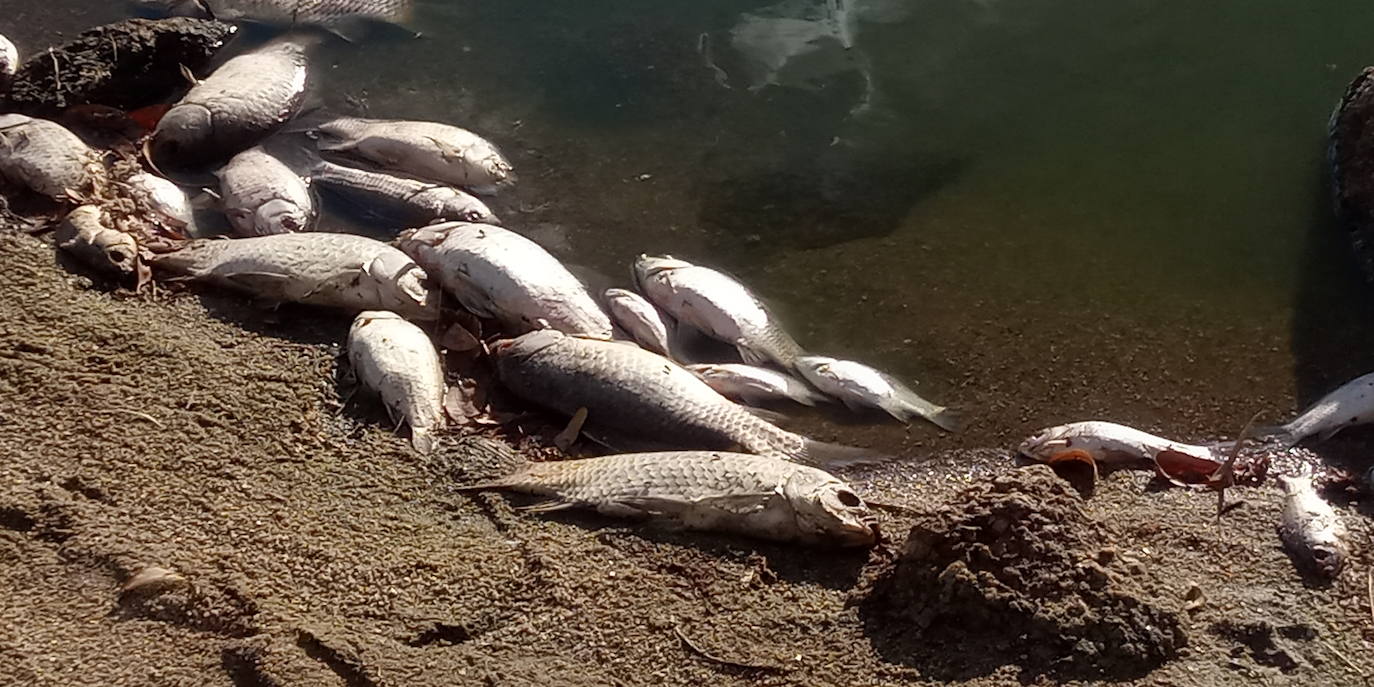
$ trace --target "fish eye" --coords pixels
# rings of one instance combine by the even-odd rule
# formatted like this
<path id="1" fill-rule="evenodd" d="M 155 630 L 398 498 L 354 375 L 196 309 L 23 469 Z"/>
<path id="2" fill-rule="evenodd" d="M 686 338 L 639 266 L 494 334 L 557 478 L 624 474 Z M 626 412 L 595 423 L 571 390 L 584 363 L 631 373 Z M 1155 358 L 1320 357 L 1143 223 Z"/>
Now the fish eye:
<path id="1" fill-rule="evenodd" d="M 121 248 L 112 248 L 107 251 L 107 256 L 110 261 L 116 265 L 120 265 L 131 260 L 132 256 Z"/>
<path id="2" fill-rule="evenodd" d="M 855 494 L 853 492 L 846 490 L 841 490 L 837 492 L 837 497 L 841 504 L 847 507 L 857 507 L 863 504 L 862 500 Z"/>

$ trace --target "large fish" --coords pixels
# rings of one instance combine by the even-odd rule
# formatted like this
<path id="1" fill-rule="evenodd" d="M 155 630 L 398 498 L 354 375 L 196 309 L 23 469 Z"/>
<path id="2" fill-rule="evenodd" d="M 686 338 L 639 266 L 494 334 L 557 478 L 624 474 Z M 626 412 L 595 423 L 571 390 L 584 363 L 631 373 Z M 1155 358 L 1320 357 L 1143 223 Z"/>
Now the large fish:
<path id="1" fill-rule="evenodd" d="M 777 370 L 741 364 L 695 364 L 686 366 L 715 390 L 723 395 L 751 405 L 784 399 L 808 406 L 815 406 L 828 398 L 810 387 L 804 382 Z"/>
<path id="2" fill-rule="evenodd" d="M 771 362 L 790 369 L 803 351 L 762 302 L 743 285 L 731 277 L 715 270 L 668 257 L 656 257 L 641 255 L 633 267 L 640 290 L 649 300 L 672 316 L 680 323 L 686 323 L 712 337 L 733 345 L 747 364 L 756 365 Z"/>
<path id="3" fill-rule="evenodd" d="M 277 158 L 257 146 L 237 154 L 217 173 L 223 209 L 235 233 L 241 236 L 260 236 L 309 230 L 317 215 L 314 200 L 308 183 Z"/>
<path id="4" fill-rule="evenodd" d="M 356 310 L 390 310 L 410 319 L 437 319 L 439 295 L 426 285 L 427 274 L 402 252 L 384 243 L 361 236 L 324 233 L 293 233 L 241 239 L 199 239 L 176 251 L 154 257 L 153 266 L 177 275 L 241 291 L 269 301 L 302 303 Z"/>
<path id="5" fill-rule="evenodd" d="M 408 226 L 415 226 L 440 221 L 461 221 L 474 223 L 499 224 L 499 219 L 483 201 L 455 187 L 318 161 L 311 174 L 312 180 L 375 205 L 388 217 Z"/>
<path id="6" fill-rule="evenodd" d="M 1052 427 L 1041 431 L 1022 442 L 1018 450 L 1023 456 L 1051 464 L 1076 457 L 1090 458 L 1093 462 L 1122 466 L 1158 461 L 1161 455 L 1172 454 L 1180 458 L 1207 461 L 1221 464 L 1226 457 L 1209 447 L 1172 441 L 1125 425 L 1101 421 L 1086 421 Z"/>
<path id="7" fill-rule="evenodd" d="M 451 222 L 410 230 L 401 234 L 396 244 L 436 278 L 466 309 L 478 316 L 497 320 L 512 333 L 521 333 L 547 326 L 565 332 L 606 339 L 612 335 L 612 323 L 579 280 L 542 247 L 516 233 L 491 225 Z"/>
<path id="8" fill-rule="evenodd" d="M 687 451 L 614 455 L 596 458 L 526 464 L 509 476 L 465 489 L 507 489 L 550 497 L 556 501 L 539 509 L 547 511 L 575 507 L 593 508 L 610 517 L 665 518 L 689 529 L 728 532 L 770 540 L 834 546 L 869 546 L 877 542 L 877 518 L 853 490 L 833 476 L 819 469 L 755 455 L 723 452 Z"/>
<path id="9" fill-rule="evenodd" d="M 958 431 L 961 423 L 954 411 L 927 401 L 896 378 L 863 364 L 821 356 L 801 356 L 796 361 L 796 368 L 803 377 L 823 392 L 843 402 L 852 409 L 864 407 L 879 408 L 905 424 L 918 417 L 924 418 L 947 431 Z"/>
<path id="10" fill-rule="evenodd" d="M 320 151 L 350 155 L 372 162 L 390 171 L 427 181 L 463 187 L 477 193 L 490 194 L 514 182 L 513 167 L 492 143 L 465 129 L 437 122 L 340 117 L 318 125 L 314 131 Z"/>
<path id="11" fill-rule="evenodd" d="M 233 22 L 241 21 L 283 26 L 311 25 L 321 27 L 349 38 L 359 24 L 365 22 L 378 22 L 402 25 L 412 21 L 415 0 L 134 0 L 136 4 L 146 9 L 177 14 L 209 15 L 216 19 Z"/>
<path id="12" fill-rule="evenodd" d="M 1279 529 L 1280 537 L 1298 567 L 1321 578 L 1334 578 L 1340 573 L 1346 557 L 1345 528 L 1335 511 L 1314 489 L 1310 476 L 1280 477 L 1279 482 L 1284 494 L 1284 504 Z"/>
<path id="13" fill-rule="evenodd" d="M 101 170 L 100 155 L 69 130 L 55 122 L 16 114 L 0 114 L 0 175 L 37 193 L 59 200 L 67 197 L 67 191 L 83 191 Z"/>
<path id="14" fill-rule="evenodd" d="M 1261 435 L 1275 436 L 1291 447 L 1312 436 L 1318 436 L 1322 439 L 1327 439 L 1345 428 L 1374 421 L 1374 372 L 1355 379 L 1327 394 L 1293 420 L 1282 426 L 1258 430 Z"/>
<path id="15" fill-rule="evenodd" d="M 412 444 L 417 451 L 426 454 L 433 452 L 434 432 L 444 427 L 443 403 L 445 391 L 444 375 L 439 356 L 432 342 L 423 330 L 392 312 L 382 311 L 364 311 L 356 317 L 350 329 L 347 344 L 349 361 L 354 375 L 361 385 L 379 394 L 393 422 L 410 426 Z"/>
<path id="16" fill-rule="evenodd" d="M 623 289 L 611 288 L 604 292 L 607 309 L 615 324 L 642 346 L 651 351 L 667 357 L 672 357 L 669 343 L 671 326 L 668 320 L 659 310 L 637 293 Z"/>
<path id="17" fill-rule="evenodd" d="M 501 382 L 517 396 L 572 417 L 585 407 L 586 422 L 667 446 L 698 449 L 738 450 L 816 465 L 881 461 L 884 457 L 859 449 L 817 442 L 772 425 L 717 393 L 692 373 L 665 358 L 628 343 L 577 338 L 554 330 L 542 330 L 497 343 L 491 348 Z"/>
<path id="18" fill-rule="evenodd" d="M 297 114 L 304 100 L 308 71 L 308 41 L 289 34 L 229 60 L 207 77 L 200 81 L 160 119 L 151 139 L 151 154 L 159 164 L 186 167 L 200 162 L 227 158 L 260 142 Z"/>

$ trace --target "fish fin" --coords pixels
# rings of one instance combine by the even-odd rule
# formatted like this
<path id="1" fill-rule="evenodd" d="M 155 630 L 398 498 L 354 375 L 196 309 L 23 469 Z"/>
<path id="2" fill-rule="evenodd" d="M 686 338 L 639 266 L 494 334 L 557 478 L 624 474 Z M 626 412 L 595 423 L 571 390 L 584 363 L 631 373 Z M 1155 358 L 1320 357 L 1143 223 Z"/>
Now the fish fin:
<path id="1" fill-rule="evenodd" d="M 1319 441 L 1328 441 L 1338 433 L 1345 429 L 1347 425 L 1338 425 L 1323 431 L 1319 434 Z"/>
<path id="2" fill-rule="evenodd" d="M 942 407 L 937 411 L 923 417 L 947 432 L 956 433 L 961 431 L 963 427 L 963 419 L 961 414 L 957 411 Z"/>
<path id="3" fill-rule="evenodd" d="M 864 412 L 868 410 L 867 406 L 849 397 L 841 397 L 840 399 L 847 409 L 853 412 L 858 413 Z M 898 419 L 903 419 L 899 417 Z"/>
<path id="4" fill-rule="evenodd" d="M 769 362 L 769 358 L 757 352 L 750 348 L 742 341 L 735 341 L 735 347 L 743 362 L 749 365 L 760 366 L 766 366 Z"/>
<path id="5" fill-rule="evenodd" d="M 771 424 L 778 424 L 789 419 L 786 414 L 776 411 L 768 409 L 744 405 L 739 406 L 751 414 Z"/>
<path id="6" fill-rule="evenodd" d="M 436 439 L 431 432 L 427 429 L 416 428 L 412 426 L 411 431 L 411 443 L 413 448 L 418 452 L 424 455 L 429 455 L 433 453 L 436 443 Z"/>
<path id="7" fill-rule="evenodd" d="M 200 81 L 194 74 L 189 67 L 184 64 L 180 64 L 178 65 L 181 76 L 193 87 L 199 85 Z"/>
<path id="8" fill-rule="evenodd" d="M 525 506 L 518 507 L 517 510 L 530 513 L 548 513 L 561 511 L 571 509 L 581 505 L 573 502 L 550 500 Z"/>
<path id="9" fill-rule="evenodd" d="M 575 412 L 567 425 L 554 439 L 554 444 L 560 451 L 567 453 L 571 447 L 576 441 L 581 434 L 582 429 L 588 416 L 588 408 L 582 407 Z"/>
<path id="10" fill-rule="evenodd" d="M 1274 426 L 1264 426 L 1255 428 L 1252 436 L 1259 437 L 1269 438 L 1277 441 L 1286 448 L 1291 448 L 1301 442 L 1303 438 L 1296 435 L 1290 425 L 1278 425 Z M 1324 436 L 1323 439 L 1330 438 Z"/>
<path id="11" fill-rule="evenodd" d="M 254 291 L 265 282 L 273 286 L 291 281 L 289 276 L 270 272 L 240 272 L 230 275 L 223 276 L 223 281 L 233 287 L 248 291 Z"/>
<path id="12" fill-rule="evenodd" d="M 785 395 L 793 401 L 799 404 L 810 407 L 815 407 L 819 402 L 824 401 L 826 397 L 816 393 L 807 388 L 788 390 Z"/>
<path id="13" fill-rule="evenodd" d="M 874 450 L 818 441 L 804 438 L 801 448 L 788 456 L 792 461 L 821 468 L 831 468 L 882 463 L 894 460 L 893 456 L 886 455 Z"/>

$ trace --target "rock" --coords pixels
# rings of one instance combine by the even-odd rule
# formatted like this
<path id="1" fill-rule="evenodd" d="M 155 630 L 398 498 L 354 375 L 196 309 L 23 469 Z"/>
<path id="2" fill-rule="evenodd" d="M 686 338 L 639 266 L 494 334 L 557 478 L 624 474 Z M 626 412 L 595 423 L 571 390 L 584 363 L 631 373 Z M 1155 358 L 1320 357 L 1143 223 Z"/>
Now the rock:
<path id="1" fill-rule="evenodd" d="M 1366 67 L 1350 84 L 1330 121 L 1328 154 L 1336 212 L 1343 226 L 1349 233 L 1358 262 L 1367 279 L 1374 281 L 1374 67 Z"/>

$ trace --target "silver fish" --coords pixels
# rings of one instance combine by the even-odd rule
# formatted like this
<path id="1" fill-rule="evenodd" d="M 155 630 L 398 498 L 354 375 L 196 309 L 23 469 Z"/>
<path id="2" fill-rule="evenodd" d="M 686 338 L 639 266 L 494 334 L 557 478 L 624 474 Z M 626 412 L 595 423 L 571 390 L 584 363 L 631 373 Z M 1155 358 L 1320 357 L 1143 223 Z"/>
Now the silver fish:
<path id="1" fill-rule="evenodd" d="M 863 364 L 822 356 L 802 356 L 796 359 L 795 367 L 804 378 L 823 392 L 843 402 L 852 409 L 868 407 L 881 409 L 900 421 L 908 423 L 920 416 L 948 431 L 958 431 L 961 423 L 954 411 L 927 401 L 894 377 Z"/>
<path id="2" fill-rule="evenodd" d="M 689 324 L 707 335 L 735 346 L 744 362 L 755 365 L 771 362 L 790 369 L 798 356 L 804 355 L 803 350 L 785 330 L 764 304 L 742 284 L 721 272 L 672 258 L 641 255 L 633 267 L 640 290 L 650 301 L 668 313 L 679 322 Z"/>
<path id="3" fill-rule="evenodd" d="M 208 15 L 223 21 L 242 21 L 284 26 L 312 25 L 321 27 L 348 36 L 357 22 L 368 21 L 399 24 L 408 24 L 414 13 L 414 0 L 135 0 L 136 4 L 147 9 L 177 14 Z"/>
<path id="4" fill-rule="evenodd" d="M 55 230 L 55 239 L 58 247 L 69 252 L 95 269 L 118 276 L 133 275 L 137 269 L 138 245 L 132 236 L 109 226 L 101 209 L 93 205 L 83 205 L 71 211 Z"/>
<path id="5" fill-rule="evenodd" d="M 509 230 L 489 225 L 451 222 L 406 231 L 400 235 L 397 245 L 430 273 L 474 315 L 498 320 L 513 333 L 521 333 L 546 326 L 567 332 L 605 339 L 611 338 L 612 323 L 579 280 L 542 247 Z"/>
<path id="6" fill-rule="evenodd" d="M 1344 525 L 1329 504 L 1316 493 L 1310 476 L 1280 477 L 1278 481 L 1284 493 L 1284 502 L 1279 529 L 1280 537 L 1299 568 L 1313 573 L 1320 577 L 1330 579 L 1339 575 L 1347 556 Z"/>
<path id="7" fill-rule="evenodd" d="M 351 155 L 370 161 L 390 171 L 427 181 L 463 187 L 477 193 L 490 194 L 514 182 L 513 167 L 494 145 L 476 134 L 458 127 L 434 122 L 340 117 L 319 125 L 314 131 L 320 151 Z"/>
<path id="8" fill-rule="evenodd" d="M 384 243 L 362 236 L 324 233 L 293 233 L 241 239 L 203 239 L 191 241 L 182 249 L 153 258 L 154 266 L 184 277 L 242 291 L 266 300 L 303 303 L 356 310 L 391 310 L 409 319 L 425 320 L 438 318 L 438 294 L 426 285 L 427 274 L 402 252 Z"/>
<path id="9" fill-rule="evenodd" d="M 819 393 L 803 382 L 785 373 L 772 369 L 740 364 L 695 364 L 686 367 L 720 394 L 753 405 L 761 403 L 786 399 L 808 406 L 814 406 L 828 398 Z"/>
<path id="10" fill-rule="evenodd" d="M 543 330 L 495 343 L 491 350 L 501 382 L 516 395 L 569 416 L 585 408 L 590 423 L 670 446 L 719 450 L 738 450 L 816 465 L 870 462 L 884 459 L 863 450 L 817 442 L 774 426 L 714 391 L 692 373 L 665 358 L 628 343 L 577 338 L 554 330 Z"/>
<path id="11" fill-rule="evenodd" d="M 637 293 L 623 289 L 613 288 L 605 290 L 604 295 L 608 311 L 613 321 L 643 347 L 651 351 L 671 358 L 669 343 L 671 326 L 668 320 L 659 310 Z"/>
<path id="12" fill-rule="evenodd" d="M 444 375 L 439 356 L 429 337 L 417 326 L 388 311 L 364 311 L 356 317 L 349 331 L 347 348 L 350 365 L 359 383 L 379 394 L 390 416 L 398 427 L 404 423 L 410 427 L 412 444 L 417 451 L 428 455 L 434 448 L 434 432 L 444 427 Z"/>
<path id="13" fill-rule="evenodd" d="M 1259 430 L 1259 434 L 1275 436 L 1291 447 L 1312 436 L 1319 436 L 1322 440 L 1327 439 L 1347 427 L 1374 422 L 1374 372 L 1357 378 L 1327 394 L 1289 423 L 1281 426 Z"/>
<path id="14" fill-rule="evenodd" d="M 308 70 L 308 44 L 303 40 L 289 34 L 229 60 L 196 85 L 161 118 L 151 138 L 151 153 L 161 163 L 183 166 L 206 160 L 227 158 L 260 142 L 298 113 L 304 99 Z"/>
<path id="15" fill-rule="evenodd" d="M 83 190 L 100 171 L 100 155 L 69 130 L 55 122 L 16 114 L 1 114 L 0 119 L 0 175 L 37 193 L 59 200 L 65 198 L 68 190 Z"/>
<path id="16" fill-rule="evenodd" d="M 1221 463 L 1225 462 L 1225 456 L 1208 447 L 1177 442 L 1124 425 L 1101 421 L 1086 421 L 1046 428 L 1022 442 L 1017 451 L 1025 457 L 1052 464 L 1070 454 L 1085 454 L 1095 462 L 1113 465 L 1125 465 L 1156 460 L 1163 453 L 1175 453 L 1191 458 Z"/>
<path id="17" fill-rule="evenodd" d="M 275 157 L 257 146 L 237 154 L 218 173 L 223 208 L 235 233 L 241 236 L 260 236 L 309 230 L 318 215 L 308 183 Z"/>
<path id="18" fill-rule="evenodd" d="M 321 161 L 315 167 L 311 175 L 312 180 L 381 205 L 383 210 L 395 215 L 397 220 L 411 226 L 439 221 L 461 221 L 475 223 L 500 224 L 499 219 L 483 201 L 463 191 L 453 187 L 344 166 Z"/>
<path id="19" fill-rule="evenodd" d="M 535 510 L 550 511 L 583 506 L 613 517 L 668 519 L 692 530 L 729 532 L 769 540 L 833 546 L 871 546 L 877 541 L 877 519 L 860 497 L 844 483 L 823 470 L 756 455 L 723 452 L 687 451 L 614 455 L 595 458 L 527 464 L 509 476 L 465 489 L 505 489 L 551 497 L 558 501 Z"/>
<path id="20" fill-rule="evenodd" d="M 141 172 L 129 177 L 126 181 L 133 189 L 135 194 L 152 210 L 162 215 L 170 224 L 186 229 L 188 233 L 194 236 L 197 231 L 193 208 L 185 193 L 175 183 L 150 173 Z"/>

